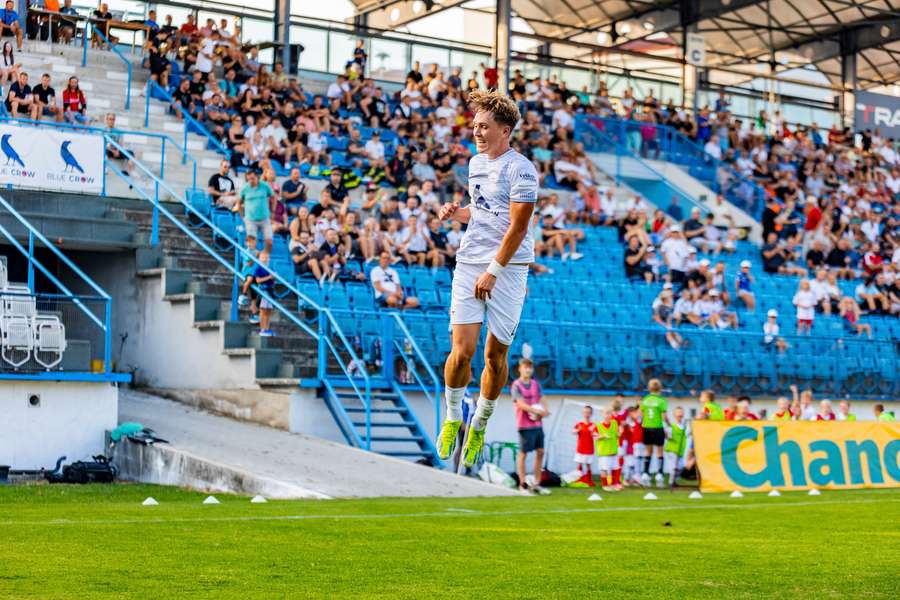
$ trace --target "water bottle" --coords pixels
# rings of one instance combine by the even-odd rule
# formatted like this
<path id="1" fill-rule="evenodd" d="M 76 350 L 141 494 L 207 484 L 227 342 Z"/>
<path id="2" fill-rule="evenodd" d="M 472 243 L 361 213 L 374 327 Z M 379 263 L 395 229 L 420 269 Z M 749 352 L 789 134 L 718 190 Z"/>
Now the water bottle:
<path id="1" fill-rule="evenodd" d="M 409 337 L 407 337 L 406 339 L 405 337 L 404 348 L 404 353 L 407 355 L 412 355 L 413 351 L 413 348 L 412 343 Z"/>

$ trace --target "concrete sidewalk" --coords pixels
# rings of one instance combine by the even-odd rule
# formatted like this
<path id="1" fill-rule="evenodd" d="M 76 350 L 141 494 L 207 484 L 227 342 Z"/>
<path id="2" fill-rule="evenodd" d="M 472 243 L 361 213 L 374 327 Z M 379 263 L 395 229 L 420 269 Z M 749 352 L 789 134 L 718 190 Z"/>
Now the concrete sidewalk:
<path id="1" fill-rule="evenodd" d="M 144 454 L 133 459 L 134 466 L 141 462 L 144 474 L 142 480 L 245 493 L 269 490 L 272 497 L 344 498 L 351 497 L 418 497 L 429 496 L 452 497 L 514 495 L 514 491 L 450 473 L 300 434 L 296 434 L 217 416 L 184 405 L 132 390 L 121 389 L 119 400 L 119 422 L 137 421 L 171 443 L 148 447 L 130 444 L 133 450 Z"/>

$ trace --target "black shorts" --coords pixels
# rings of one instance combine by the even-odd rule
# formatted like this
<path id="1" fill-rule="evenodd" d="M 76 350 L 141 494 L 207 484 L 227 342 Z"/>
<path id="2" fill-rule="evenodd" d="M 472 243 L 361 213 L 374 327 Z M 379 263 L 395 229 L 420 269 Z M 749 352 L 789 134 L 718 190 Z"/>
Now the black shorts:
<path id="1" fill-rule="evenodd" d="M 526 454 L 539 449 L 544 449 L 544 433 L 542 427 L 533 427 L 535 428 L 518 429 L 519 437 L 520 451 L 526 453 Z"/>
<path id="2" fill-rule="evenodd" d="M 645 446 L 663 446 L 665 442 L 665 433 L 663 428 L 643 428 L 643 442 Z"/>

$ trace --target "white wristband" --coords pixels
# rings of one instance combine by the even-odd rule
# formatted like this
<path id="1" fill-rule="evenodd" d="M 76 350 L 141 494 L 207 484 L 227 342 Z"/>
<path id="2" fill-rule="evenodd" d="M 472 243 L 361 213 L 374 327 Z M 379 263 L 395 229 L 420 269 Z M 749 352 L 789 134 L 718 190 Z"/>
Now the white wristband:
<path id="1" fill-rule="evenodd" d="M 500 274 L 501 274 L 505 267 L 498 262 L 494 259 L 489 265 L 486 270 L 486 272 L 492 275 L 498 279 Z"/>

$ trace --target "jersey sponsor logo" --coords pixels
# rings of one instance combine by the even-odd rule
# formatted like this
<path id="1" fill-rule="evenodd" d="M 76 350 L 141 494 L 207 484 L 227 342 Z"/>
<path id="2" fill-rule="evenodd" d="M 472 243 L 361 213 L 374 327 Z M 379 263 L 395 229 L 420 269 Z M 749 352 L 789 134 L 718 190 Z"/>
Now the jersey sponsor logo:
<path id="1" fill-rule="evenodd" d="M 536 178 L 530 173 L 526 172 L 522 172 L 521 174 L 520 172 L 520 178 L 529 181 L 536 182 Z"/>
<path id="2" fill-rule="evenodd" d="M 536 201 L 537 195 L 535 191 L 526 190 L 526 191 L 519 192 L 516 196 L 516 199 L 526 201 Z"/>

